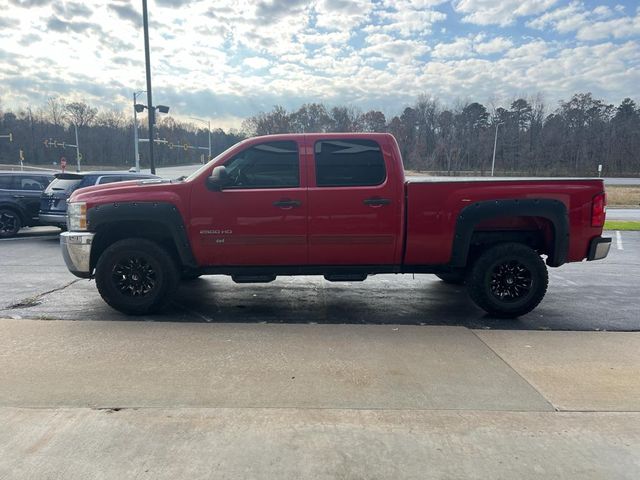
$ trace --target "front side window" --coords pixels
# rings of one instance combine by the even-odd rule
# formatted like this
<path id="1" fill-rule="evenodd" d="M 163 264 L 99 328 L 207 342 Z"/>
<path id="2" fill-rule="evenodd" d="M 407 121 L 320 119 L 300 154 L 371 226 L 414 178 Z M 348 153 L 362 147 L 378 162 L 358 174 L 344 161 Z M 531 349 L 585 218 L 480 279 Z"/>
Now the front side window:
<path id="1" fill-rule="evenodd" d="M 277 142 L 270 142 L 252 146 L 243 151 L 224 164 L 229 178 L 229 182 L 226 188 L 291 188 L 300 186 L 299 173 L 299 157 L 297 143 L 289 141 L 281 141 Z"/>
<path id="2" fill-rule="evenodd" d="M 316 184 L 320 187 L 351 186 L 373 186 L 382 184 L 386 178 L 386 172 L 384 160 L 380 147 L 377 142 L 371 140 L 351 139 L 343 140 L 328 140 L 318 141 L 315 145 Z"/>

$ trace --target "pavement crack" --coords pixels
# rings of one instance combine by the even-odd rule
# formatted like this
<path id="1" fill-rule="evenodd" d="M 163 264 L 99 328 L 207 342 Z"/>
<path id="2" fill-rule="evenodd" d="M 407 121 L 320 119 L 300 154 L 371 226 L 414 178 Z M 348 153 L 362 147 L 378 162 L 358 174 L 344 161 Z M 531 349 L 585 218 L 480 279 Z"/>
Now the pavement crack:
<path id="1" fill-rule="evenodd" d="M 34 296 L 24 298 L 6 307 L 7 310 L 16 309 L 26 308 L 30 308 L 39 305 L 44 297 L 50 294 L 63 290 L 80 281 L 82 279 L 75 279 L 68 283 L 59 287 L 40 293 Z"/>

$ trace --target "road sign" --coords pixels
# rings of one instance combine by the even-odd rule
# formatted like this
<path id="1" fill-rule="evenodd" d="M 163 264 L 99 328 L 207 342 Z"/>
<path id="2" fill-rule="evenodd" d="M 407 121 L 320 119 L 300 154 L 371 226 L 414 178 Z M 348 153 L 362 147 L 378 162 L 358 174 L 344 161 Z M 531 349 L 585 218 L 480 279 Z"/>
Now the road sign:
<path id="1" fill-rule="evenodd" d="M 83 158 L 83 157 L 82 153 L 78 153 L 77 156 L 78 160 L 82 160 Z"/>

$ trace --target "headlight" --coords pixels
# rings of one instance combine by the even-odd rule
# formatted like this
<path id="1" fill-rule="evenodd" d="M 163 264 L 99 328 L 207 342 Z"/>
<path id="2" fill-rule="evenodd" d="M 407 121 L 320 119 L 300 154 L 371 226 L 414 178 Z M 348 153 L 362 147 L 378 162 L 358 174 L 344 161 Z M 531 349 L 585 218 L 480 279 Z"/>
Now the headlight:
<path id="1" fill-rule="evenodd" d="M 68 204 L 67 213 L 67 229 L 70 231 L 84 231 L 87 229 L 86 202 L 73 202 Z"/>

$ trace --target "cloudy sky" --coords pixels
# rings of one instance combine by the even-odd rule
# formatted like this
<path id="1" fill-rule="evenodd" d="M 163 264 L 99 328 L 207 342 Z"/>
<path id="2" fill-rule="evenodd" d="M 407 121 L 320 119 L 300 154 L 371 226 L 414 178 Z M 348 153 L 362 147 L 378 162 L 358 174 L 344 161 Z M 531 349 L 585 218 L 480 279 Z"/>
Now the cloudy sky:
<path id="1" fill-rule="evenodd" d="M 424 92 L 447 102 L 477 100 L 488 103 L 508 103 L 516 95 L 542 94 L 550 106 L 578 91 L 588 91 L 615 104 L 627 96 L 640 100 L 640 9 L 636 0 L 605 1 L 527 0 L 214 0 L 149 0 L 154 101 L 170 105 L 176 117 L 198 116 L 210 119 L 219 127 L 239 126 L 240 119 L 279 104 L 292 109 L 305 102 L 348 104 L 365 109 L 380 109 L 390 116 Z M 131 91 L 145 87 L 141 0 L 82 1 L 40 0 L 0 0 L 0 103 L 4 109 L 43 104 L 50 95 L 81 99 L 98 106 L 130 110 Z"/>

